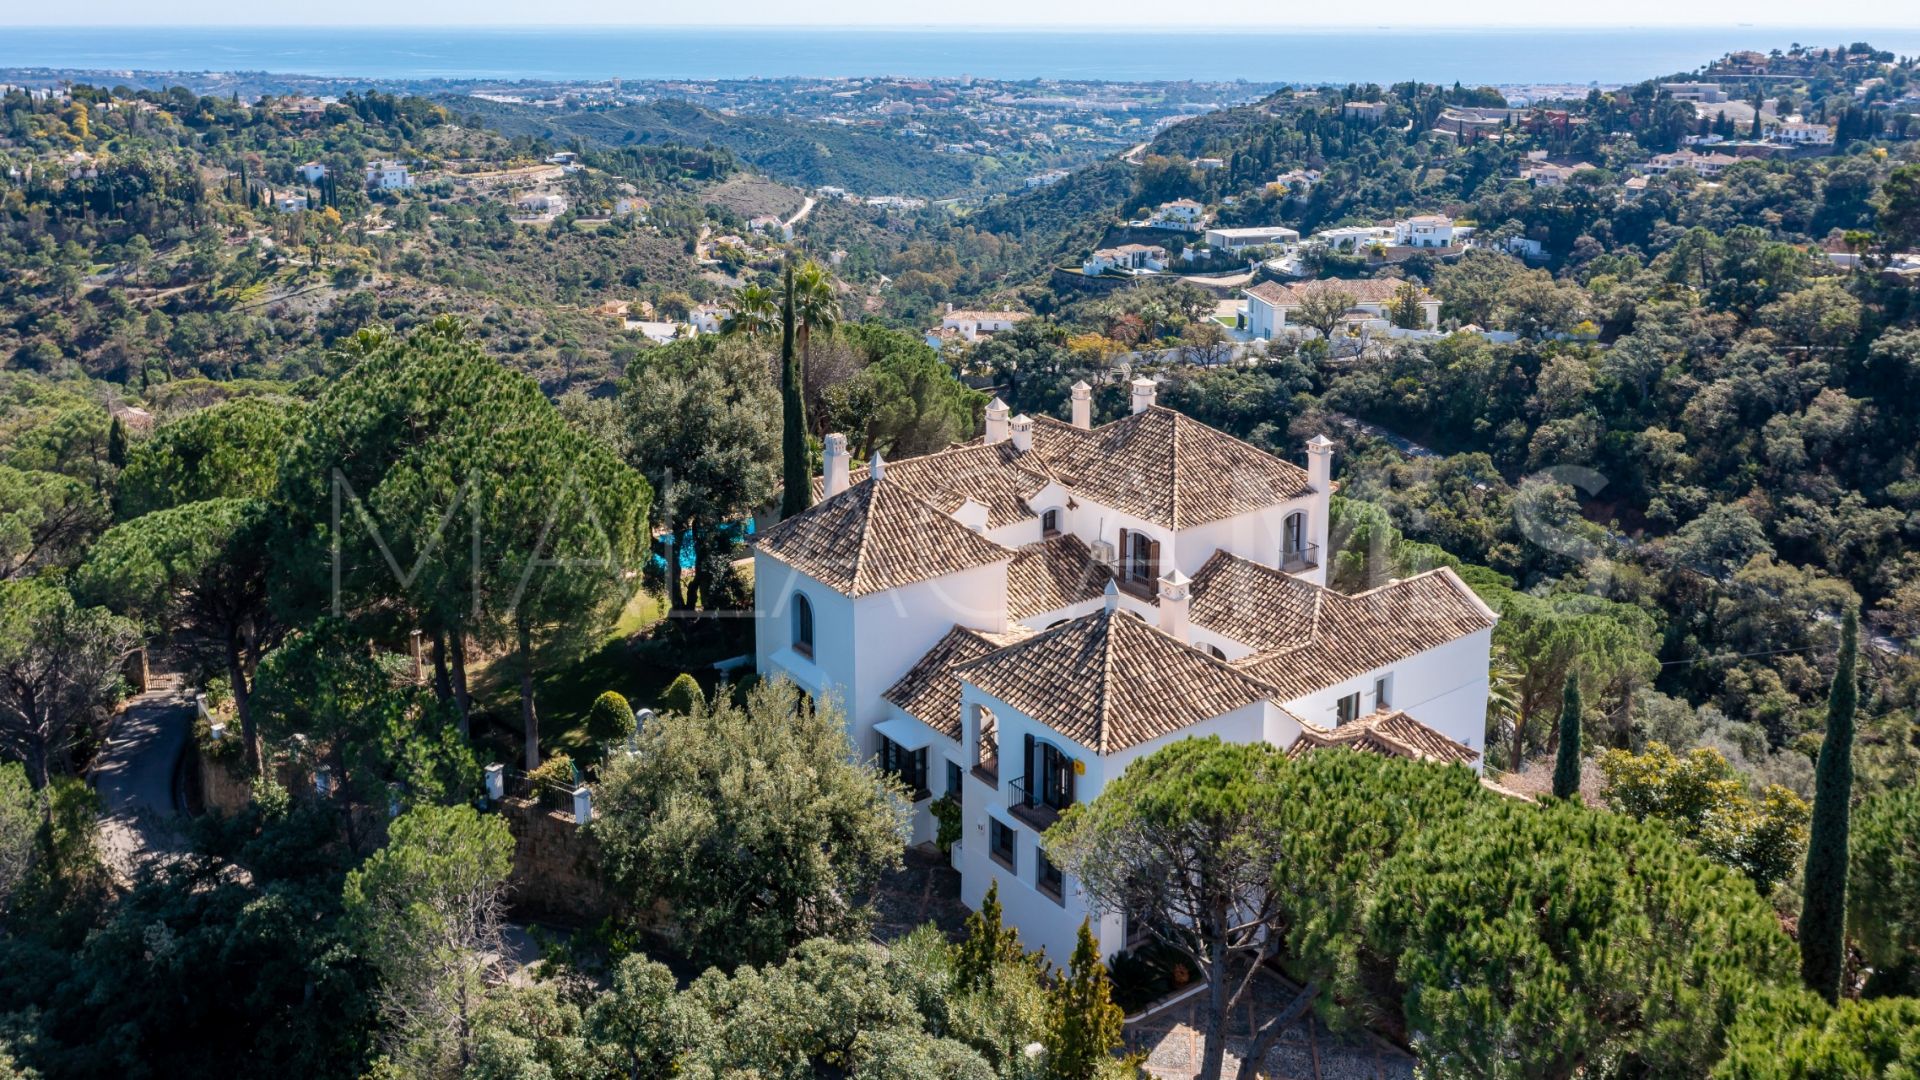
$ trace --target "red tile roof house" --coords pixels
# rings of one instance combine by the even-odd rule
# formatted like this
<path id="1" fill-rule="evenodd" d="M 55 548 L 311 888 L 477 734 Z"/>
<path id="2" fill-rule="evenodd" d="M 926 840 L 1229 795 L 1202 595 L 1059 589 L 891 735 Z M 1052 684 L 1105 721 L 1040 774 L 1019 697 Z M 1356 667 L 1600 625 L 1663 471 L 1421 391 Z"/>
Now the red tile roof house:
<path id="1" fill-rule="evenodd" d="M 1246 301 L 1241 313 L 1244 326 L 1253 337 L 1263 339 L 1291 335 L 1312 335 L 1318 332 L 1288 320 L 1314 295 L 1333 292 L 1345 294 L 1351 300 L 1350 313 L 1390 321 L 1392 306 L 1405 282 L 1398 279 L 1319 279 L 1290 285 L 1265 281 L 1242 291 Z M 1438 330 L 1441 301 L 1421 287 L 1418 302 L 1424 327 L 1429 330 Z"/>
<path id="2" fill-rule="evenodd" d="M 1093 798 L 1133 760 L 1189 736 L 1268 742 L 1291 752 L 1375 752 L 1481 767 L 1493 612 L 1448 568 L 1348 596 L 1324 587 L 1333 443 L 1319 435 L 1304 446 L 1305 469 L 1158 404 L 1154 381 L 1134 379 L 1132 415 L 1095 428 L 1088 386 L 1073 386 L 1068 421 L 1012 415 L 997 399 L 987 410 L 984 437 L 920 457 L 853 468 L 843 435 L 828 435 L 816 505 L 758 535 L 754 551 L 756 669 L 843 704 L 852 742 L 915 791 L 914 840 L 932 840 L 931 799 L 948 794 L 963 806 L 963 832 L 953 856 L 970 907 L 997 881 L 1006 916 L 1028 944 L 1069 956 L 1082 918 L 1092 916 L 1103 956 L 1117 952 L 1137 933 L 1122 913 L 1092 910 L 1077 882 L 1047 860 L 1042 834 L 1064 808 Z"/>

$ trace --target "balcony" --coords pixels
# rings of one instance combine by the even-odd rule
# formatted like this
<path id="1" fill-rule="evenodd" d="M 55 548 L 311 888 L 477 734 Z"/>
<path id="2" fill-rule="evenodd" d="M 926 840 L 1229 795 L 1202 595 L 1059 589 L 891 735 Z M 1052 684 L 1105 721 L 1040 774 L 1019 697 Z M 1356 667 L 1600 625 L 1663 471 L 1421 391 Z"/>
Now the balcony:
<path id="1" fill-rule="evenodd" d="M 987 756 L 980 759 L 971 769 L 972 775 L 990 786 L 997 787 L 999 783 L 998 776 L 998 762 L 997 757 Z"/>
<path id="2" fill-rule="evenodd" d="M 1279 569 L 1291 573 L 1296 573 L 1317 568 L 1320 564 L 1320 552 L 1319 545 L 1310 543 L 1301 547 L 1282 550 Z"/>
<path id="3" fill-rule="evenodd" d="M 1136 577 L 1124 573 L 1115 581 L 1119 590 L 1146 602 L 1155 602 L 1157 598 L 1158 580 L 1148 577 Z"/>
<path id="4" fill-rule="evenodd" d="M 1006 805 L 1016 818 L 1042 832 L 1056 822 L 1069 803 L 1057 796 L 1051 803 L 1043 792 L 1032 786 L 1029 778 L 1024 777 L 1007 782 L 1006 787 Z"/>

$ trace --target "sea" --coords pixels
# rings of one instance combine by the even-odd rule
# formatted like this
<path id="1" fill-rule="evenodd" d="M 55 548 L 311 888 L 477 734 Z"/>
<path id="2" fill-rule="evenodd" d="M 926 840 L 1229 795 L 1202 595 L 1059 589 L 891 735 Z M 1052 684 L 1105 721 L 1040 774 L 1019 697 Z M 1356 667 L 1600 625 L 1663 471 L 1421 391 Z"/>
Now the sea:
<path id="1" fill-rule="evenodd" d="M 1901 55 L 1920 53 L 1920 28 L 1784 29 L 1774 27 L 1543 29 L 1373 27 L 1269 30 L 896 28 L 679 28 L 601 27 L 425 28 L 0 27 L 0 67 L 162 72 L 264 72 L 371 80 L 492 80 L 717 79 L 880 76 L 1091 79 L 1122 81 L 1235 80 L 1313 84 L 1409 80 L 1477 85 L 1618 84 L 1692 69 L 1731 50 L 1786 48 L 1797 42 L 1826 45 L 1865 41 Z"/>

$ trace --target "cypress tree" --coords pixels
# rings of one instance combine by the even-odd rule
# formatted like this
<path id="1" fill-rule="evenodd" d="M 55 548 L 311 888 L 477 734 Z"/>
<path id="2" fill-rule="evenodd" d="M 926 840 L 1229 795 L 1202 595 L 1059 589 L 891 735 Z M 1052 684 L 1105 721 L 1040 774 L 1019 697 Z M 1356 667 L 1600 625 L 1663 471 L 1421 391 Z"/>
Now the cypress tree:
<path id="1" fill-rule="evenodd" d="M 114 468 L 125 468 L 128 455 L 128 441 L 124 425 L 119 417 L 112 418 L 109 430 L 107 446 L 107 459 Z"/>
<path id="2" fill-rule="evenodd" d="M 1043 1043 L 1046 1049 L 1049 1074 L 1062 1080 L 1095 1080 L 1103 1064 L 1112 1061 L 1112 1051 L 1122 1043 L 1124 1013 L 1112 1000 L 1108 972 L 1100 961 L 1088 921 L 1083 921 L 1068 969 L 1059 973 L 1049 989 Z"/>
<path id="3" fill-rule="evenodd" d="M 1802 978 L 1807 987 L 1831 1003 L 1838 999 L 1844 966 L 1846 890 L 1849 855 L 1850 803 L 1853 776 L 1852 757 L 1857 690 L 1855 675 L 1858 629 L 1856 613 L 1850 609 L 1845 614 L 1835 675 L 1830 694 L 1826 730 L 1816 767 L 1816 786 L 1806 862 L 1802 912 L 1799 924 Z"/>
<path id="4" fill-rule="evenodd" d="M 785 519 L 805 510 L 811 503 L 811 478 L 806 439 L 802 376 L 795 347 L 797 313 L 793 265 L 789 262 L 785 268 L 781 317 L 781 336 L 783 427 L 782 453 L 784 486 L 781 517 Z"/>
<path id="5" fill-rule="evenodd" d="M 1553 779 L 1552 793 L 1557 798 L 1574 798 L 1578 795 L 1581 773 L 1581 718 L 1582 704 L 1577 675 L 1569 670 L 1564 687 L 1559 729 L 1559 742 Z"/>

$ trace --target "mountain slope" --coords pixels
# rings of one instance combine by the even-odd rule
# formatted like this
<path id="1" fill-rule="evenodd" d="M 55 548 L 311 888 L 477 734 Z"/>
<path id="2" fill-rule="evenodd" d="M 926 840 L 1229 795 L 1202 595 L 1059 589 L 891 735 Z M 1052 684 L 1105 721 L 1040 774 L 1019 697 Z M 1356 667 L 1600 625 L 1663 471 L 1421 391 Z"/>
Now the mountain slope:
<path id="1" fill-rule="evenodd" d="M 576 141 L 606 147 L 665 142 L 722 146 L 769 177 L 804 187 L 832 184 L 864 195 L 897 194 L 937 197 L 965 192 L 976 184 L 976 165 L 971 158 L 930 153 L 924 146 L 875 131 L 757 116 L 730 116 L 683 101 L 662 100 L 608 109 L 547 109 L 468 97 L 443 97 L 446 106 L 506 135 L 538 137 L 560 145 Z"/>

